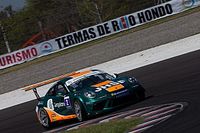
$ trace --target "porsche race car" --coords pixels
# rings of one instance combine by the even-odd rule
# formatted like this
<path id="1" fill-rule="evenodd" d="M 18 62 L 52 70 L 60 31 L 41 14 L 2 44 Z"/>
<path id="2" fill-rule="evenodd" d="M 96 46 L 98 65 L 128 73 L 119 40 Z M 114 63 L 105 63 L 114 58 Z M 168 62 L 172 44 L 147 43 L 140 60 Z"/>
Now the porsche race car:
<path id="1" fill-rule="evenodd" d="M 91 116 L 94 116 L 98 114 L 104 113 L 111 110 L 124 104 L 128 101 L 132 102 L 137 100 L 141 100 L 145 98 L 145 90 L 137 80 L 133 77 L 120 77 L 115 74 L 109 74 L 103 71 L 99 70 L 87 70 L 89 71 L 75 72 L 70 74 L 66 77 L 56 82 L 48 91 L 44 97 L 39 97 L 39 96 L 35 88 L 33 89 L 39 101 L 36 107 L 36 113 L 39 121 L 43 127 L 47 128 L 51 127 L 52 123 L 59 121 L 71 119 L 78 119 L 80 122 Z"/>

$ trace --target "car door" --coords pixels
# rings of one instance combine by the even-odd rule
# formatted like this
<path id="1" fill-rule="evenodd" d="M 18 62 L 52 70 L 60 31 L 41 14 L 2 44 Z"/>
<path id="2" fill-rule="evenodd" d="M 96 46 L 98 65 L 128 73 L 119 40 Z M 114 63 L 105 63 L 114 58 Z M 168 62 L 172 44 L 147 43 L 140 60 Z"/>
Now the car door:
<path id="1" fill-rule="evenodd" d="M 70 97 L 70 94 L 66 87 L 61 83 L 57 83 L 54 87 L 55 91 L 55 95 L 52 97 L 53 101 L 54 111 L 59 114 L 62 115 L 69 115 L 73 114 L 73 110 Z"/>

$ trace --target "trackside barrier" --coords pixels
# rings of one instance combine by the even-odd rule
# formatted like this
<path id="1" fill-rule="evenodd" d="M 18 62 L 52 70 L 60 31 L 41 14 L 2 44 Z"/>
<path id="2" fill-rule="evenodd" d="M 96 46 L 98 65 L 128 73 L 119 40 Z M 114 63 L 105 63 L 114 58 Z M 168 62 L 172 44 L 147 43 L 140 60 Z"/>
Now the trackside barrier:
<path id="1" fill-rule="evenodd" d="M 160 19 L 169 16 L 180 13 L 192 8 L 196 7 L 200 5 L 200 0 L 172 0 L 172 1 L 162 4 L 140 11 L 117 18 L 100 24 L 83 29 L 78 31 L 61 36 L 51 40 L 40 43 L 36 45 L 25 48 L 8 54 L 2 55 L 0 57 L 0 69 L 3 69 L 14 65 L 23 63 L 34 59 L 60 51 L 66 49 L 79 45 L 83 44 L 87 42 L 91 41 L 107 36 L 126 30 L 136 27 L 140 25 Z"/>

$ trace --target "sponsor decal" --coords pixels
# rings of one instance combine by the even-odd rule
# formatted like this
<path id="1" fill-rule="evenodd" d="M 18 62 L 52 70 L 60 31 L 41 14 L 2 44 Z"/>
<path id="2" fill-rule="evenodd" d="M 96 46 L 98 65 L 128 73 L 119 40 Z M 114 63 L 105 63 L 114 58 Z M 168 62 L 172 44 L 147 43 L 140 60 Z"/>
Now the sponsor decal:
<path id="1" fill-rule="evenodd" d="M 122 97 L 128 95 L 129 93 L 127 89 L 125 90 L 124 90 L 117 92 L 112 93 L 111 96 L 116 96 L 118 99 L 118 97 Z"/>
<path id="2" fill-rule="evenodd" d="M 95 90 L 95 92 L 99 92 L 103 90 L 103 89 L 109 91 L 107 92 L 111 92 L 124 88 L 124 86 L 117 82 L 111 81 L 107 81 L 100 83 L 96 85 L 93 86 L 96 87 Z"/>
<path id="3" fill-rule="evenodd" d="M 57 108 L 64 107 L 65 105 L 65 103 L 60 103 L 62 102 L 58 103 L 54 103 L 54 107 Z"/>
<path id="4" fill-rule="evenodd" d="M 45 103 L 43 101 L 39 101 L 38 104 L 39 105 L 43 105 Z"/>
<path id="5" fill-rule="evenodd" d="M 46 42 L 42 44 L 41 43 L 40 50 L 41 50 L 41 54 L 44 54 L 49 53 L 53 51 L 53 48 L 51 44 L 52 43 Z"/>
<path id="6" fill-rule="evenodd" d="M 65 107 L 67 102 L 68 106 L 70 105 L 69 98 L 70 97 L 66 97 L 64 100 L 64 102 L 55 103 L 54 104 L 53 99 L 49 99 L 47 102 L 47 108 L 53 110 L 56 108 L 58 108 Z"/>

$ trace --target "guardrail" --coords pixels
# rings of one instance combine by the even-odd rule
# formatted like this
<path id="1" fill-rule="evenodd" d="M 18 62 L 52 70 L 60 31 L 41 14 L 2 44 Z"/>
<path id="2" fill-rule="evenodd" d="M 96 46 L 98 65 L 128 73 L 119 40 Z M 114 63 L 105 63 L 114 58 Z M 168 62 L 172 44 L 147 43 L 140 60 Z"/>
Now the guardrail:
<path id="1" fill-rule="evenodd" d="M 180 13 L 192 8 L 196 7 L 200 5 L 200 0 L 172 0 L 172 1 L 162 4 L 140 11 L 117 18 L 103 23 L 86 28 L 78 31 L 61 36 L 51 40 L 40 43 L 36 45 L 25 48 L 8 54 L 2 55 L 0 57 L 0 69 L 2 69 L 15 65 L 23 63 L 28 61 L 60 51 L 66 49 L 79 45 L 107 36 L 121 32 L 144 24 L 150 22 L 169 16 Z"/>

